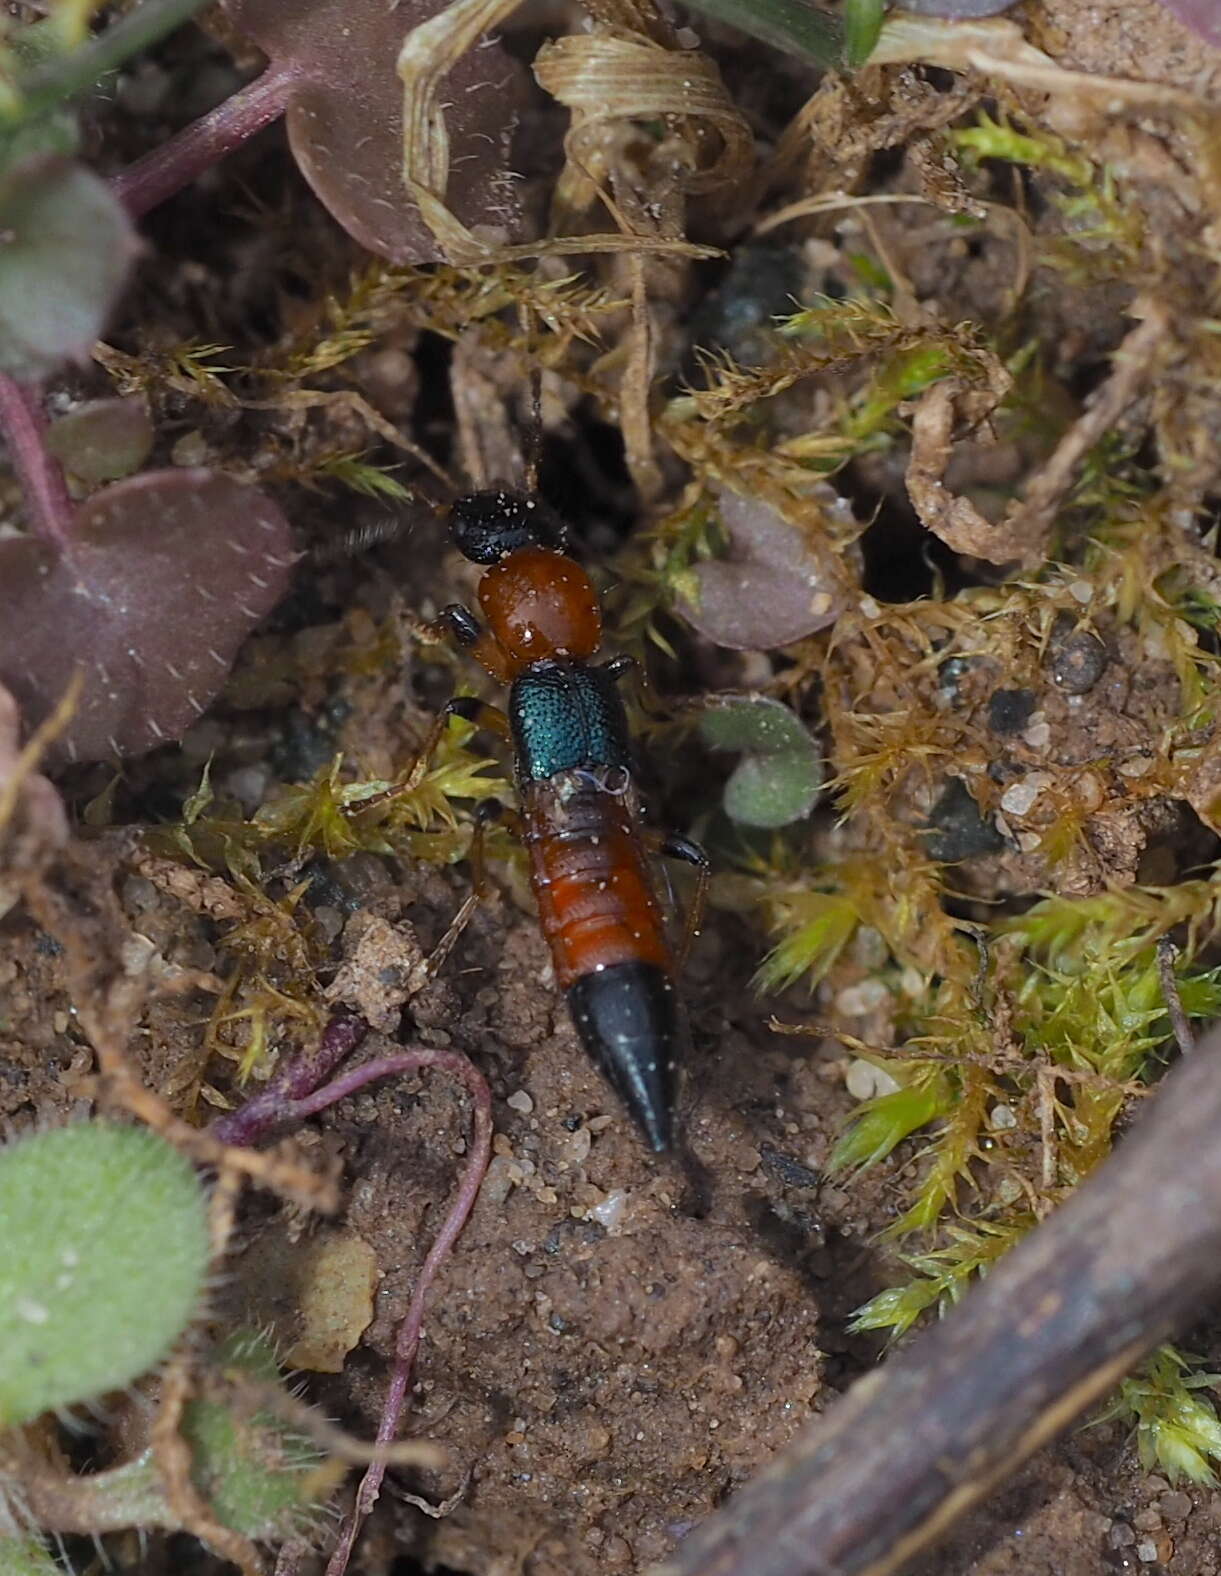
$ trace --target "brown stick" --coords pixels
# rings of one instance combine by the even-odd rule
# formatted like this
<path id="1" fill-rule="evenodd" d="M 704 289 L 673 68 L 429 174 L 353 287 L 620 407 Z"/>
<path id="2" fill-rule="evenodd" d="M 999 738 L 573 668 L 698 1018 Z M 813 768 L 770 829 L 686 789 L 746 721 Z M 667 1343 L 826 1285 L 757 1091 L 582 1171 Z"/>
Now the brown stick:
<path id="1" fill-rule="evenodd" d="M 857 1385 L 721 1511 L 696 1530 L 652 1576 L 892 1576 L 1043 1444 L 1058 1434 L 1197 1307 L 1221 1279 L 1221 1033 L 1215 1029 L 1144 1107 L 1136 1131 L 1065 1206 L 1032 1232 L 950 1315 Z"/>

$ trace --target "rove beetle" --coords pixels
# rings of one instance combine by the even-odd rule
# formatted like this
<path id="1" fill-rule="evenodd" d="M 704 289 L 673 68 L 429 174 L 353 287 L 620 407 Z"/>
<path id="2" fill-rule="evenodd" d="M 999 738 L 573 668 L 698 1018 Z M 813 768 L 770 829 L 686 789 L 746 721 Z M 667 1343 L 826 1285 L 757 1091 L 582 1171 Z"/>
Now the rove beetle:
<path id="1" fill-rule="evenodd" d="M 461 603 L 446 607 L 432 628 L 471 654 L 496 681 L 509 686 L 508 714 L 470 697 L 453 698 L 437 720 L 435 739 L 451 714 L 507 735 L 513 745 L 519 812 L 512 821 L 528 852 L 530 877 L 543 931 L 579 1037 L 587 1051 L 625 1103 L 654 1152 L 672 1145 L 678 1053 L 684 1030 L 674 977 L 699 924 L 710 867 L 702 848 L 682 837 L 659 838 L 645 830 L 635 787 L 627 717 L 615 682 L 635 664 L 630 657 L 591 663 L 602 639 L 601 610 L 590 577 L 567 553 L 567 532 L 559 516 L 535 494 L 490 488 L 460 497 L 448 512 L 451 540 L 468 560 L 485 568 L 477 593 L 485 625 Z M 681 953 L 672 951 L 650 869 L 650 848 L 696 866 L 700 878 Z"/>

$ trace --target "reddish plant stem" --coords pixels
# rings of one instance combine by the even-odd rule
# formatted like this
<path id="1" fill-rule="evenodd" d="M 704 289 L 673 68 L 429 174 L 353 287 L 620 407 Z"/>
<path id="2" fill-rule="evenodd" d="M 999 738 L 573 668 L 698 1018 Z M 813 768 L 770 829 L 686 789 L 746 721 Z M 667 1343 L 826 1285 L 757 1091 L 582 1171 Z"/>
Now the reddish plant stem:
<path id="1" fill-rule="evenodd" d="M 73 544 L 72 530 L 75 510 L 68 493 L 63 471 L 46 446 L 45 439 L 47 424 L 40 392 L 36 386 L 22 385 L 5 373 L 0 373 L 0 425 L 14 469 L 18 474 L 26 504 L 29 527 L 42 539 L 52 544 L 67 558 L 71 555 Z"/>
<path id="2" fill-rule="evenodd" d="M 251 1147 L 261 1142 L 275 1129 L 301 1119 L 300 1101 L 316 1092 L 334 1070 L 366 1037 L 369 1026 L 363 1018 L 341 1009 L 332 1016 L 315 1047 L 287 1060 L 269 1081 L 265 1088 L 234 1111 L 219 1118 L 211 1124 L 211 1133 L 223 1143 L 243 1147 Z M 342 1096 L 332 1095 L 323 1106 Z"/>
<path id="3" fill-rule="evenodd" d="M 133 218 L 142 216 L 181 190 L 284 113 L 291 93 L 301 78 L 289 67 L 268 67 L 263 74 L 221 103 L 217 107 L 111 178 L 111 190 Z"/>
<path id="4" fill-rule="evenodd" d="M 360 1043 L 369 1030 L 364 1019 L 342 1010 L 331 1018 L 315 1049 L 292 1059 L 258 1096 L 212 1124 L 211 1132 L 225 1143 L 250 1146 L 278 1127 L 300 1122 L 381 1078 L 429 1069 L 446 1072 L 465 1085 L 473 1103 L 473 1133 L 468 1159 L 449 1211 L 419 1273 L 406 1314 L 397 1332 L 393 1367 L 376 1438 L 379 1444 L 391 1443 L 398 1431 L 422 1331 L 426 1298 L 434 1279 L 465 1225 L 476 1200 L 489 1163 L 492 1133 L 491 1091 L 479 1070 L 462 1053 L 424 1047 L 406 1049 L 373 1059 L 323 1083 L 323 1079 Z M 352 1510 L 327 1568 L 326 1576 L 344 1576 L 361 1524 L 377 1502 L 385 1470 L 385 1462 L 374 1462 L 366 1469 Z"/>
<path id="5" fill-rule="evenodd" d="M 302 1115 L 309 1114 L 378 1078 L 430 1068 L 447 1072 L 467 1086 L 473 1105 L 473 1132 L 469 1156 L 450 1209 L 419 1273 L 408 1308 L 396 1337 L 395 1358 L 376 1438 L 379 1444 L 388 1443 L 396 1437 L 407 1396 L 422 1329 L 426 1297 L 436 1274 L 460 1234 L 473 1207 L 489 1163 L 492 1132 L 491 1096 L 485 1079 L 462 1053 L 420 1047 L 384 1056 L 352 1070 L 298 1104 Z M 386 1467 L 383 1462 L 374 1462 L 366 1469 L 354 1505 L 326 1571 L 326 1576 L 344 1576 L 360 1526 L 376 1503 Z"/>

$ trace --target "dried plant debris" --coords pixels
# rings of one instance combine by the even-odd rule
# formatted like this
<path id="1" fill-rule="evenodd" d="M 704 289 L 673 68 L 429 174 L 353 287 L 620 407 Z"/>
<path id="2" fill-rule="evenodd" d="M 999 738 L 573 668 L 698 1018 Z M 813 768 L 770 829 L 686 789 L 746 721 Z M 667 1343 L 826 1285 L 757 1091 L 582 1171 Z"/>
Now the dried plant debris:
<path id="1" fill-rule="evenodd" d="M 238 644 L 281 597 L 295 560 L 288 525 L 278 507 L 257 490 L 211 472 L 148 472 L 97 492 L 75 512 L 71 539 L 61 547 L 31 537 L 0 542 L 0 672 L 33 727 L 52 712 L 79 669 L 83 682 L 73 717 L 49 748 L 53 761 L 92 760 L 134 754 L 175 739 L 200 716 L 228 674 Z"/>

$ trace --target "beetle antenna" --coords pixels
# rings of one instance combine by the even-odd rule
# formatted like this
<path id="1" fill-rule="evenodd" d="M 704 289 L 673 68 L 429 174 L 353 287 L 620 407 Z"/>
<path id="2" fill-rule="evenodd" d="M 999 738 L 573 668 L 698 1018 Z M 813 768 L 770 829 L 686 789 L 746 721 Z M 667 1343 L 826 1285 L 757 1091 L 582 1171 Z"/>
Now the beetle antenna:
<path id="1" fill-rule="evenodd" d="M 532 313 L 527 303 L 521 302 L 518 308 L 519 323 L 526 343 L 530 392 L 530 413 L 524 445 L 525 489 L 530 493 L 538 492 L 543 435 L 542 406 L 542 370 L 537 360 L 529 357 L 529 343 L 532 324 Z"/>

